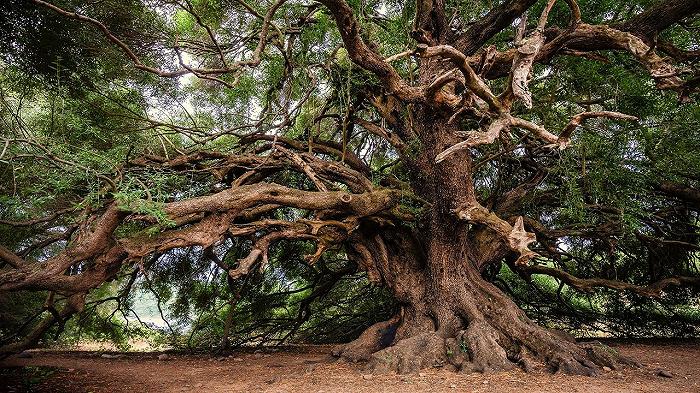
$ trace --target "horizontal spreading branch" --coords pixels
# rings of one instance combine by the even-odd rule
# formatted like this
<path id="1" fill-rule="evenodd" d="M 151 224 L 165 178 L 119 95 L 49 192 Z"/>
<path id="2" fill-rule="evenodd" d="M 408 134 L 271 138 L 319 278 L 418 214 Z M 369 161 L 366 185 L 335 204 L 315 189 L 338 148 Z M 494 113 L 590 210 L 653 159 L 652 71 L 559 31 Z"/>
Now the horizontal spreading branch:
<path id="1" fill-rule="evenodd" d="M 489 126 L 487 132 L 473 131 L 469 132 L 467 139 L 452 146 L 440 153 L 435 158 L 435 163 L 439 163 L 443 161 L 451 155 L 461 150 L 467 149 L 485 144 L 491 144 L 496 140 L 506 125 L 504 121 L 500 119 L 495 119 Z"/>
<path id="2" fill-rule="evenodd" d="M 558 137 L 558 142 L 561 146 L 569 141 L 573 132 L 586 119 L 602 117 L 619 120 L 638 121 L 637 117 L 617 112 L 609 111 L 593 111 L 591 112 L 586 112 L 580 113 L 574 116 L 563 130 Z"/>
<path id="3" fill-rule="evenodd" d="M 517 270 L 526 274 L 544 274 L 558 279 L 575 289 L 585 292 L 590 292 L 595 288 L 605 288 L 623 291 L 629 291 L 643 296 L 652 297 L 660 297 L 664 289 L 671 286 L 691 286 L 700 287 L 700 278 L 696 277 L 691 277 L 677 276 L 665 278 L 656 282 L 643 286 L 613 280 L 598 278 L 579 278 L 568 273 L 562 270 L 541 265 L 528 265 L 526 266 L 519 266 Z"/>
<path id="4" fill-rule="evenodd" d="M 440 153 L 435 158 L 435 163 L 440 163 L 458 151 L 486 144 L 492 144 L 499 136 L 503 130 L 512 127 L 516 127 L 524 129 L 531 133 L 536 137 L 552 146 L 564 149 L 569 146 L 572 134 L 584 120 L 588 119 L 601 117 L 620 120 L 637 121 L 637 117 L 617 112 L 609 111 L 596 111 L 592 112 L 583 112 L 574 116 L 563 130 L 558 136 L 550 132 L 543 127 L 527 120 L 506 114 L 493 120 L 485 132 L 473 131 L 466 133 L 467 138 L 463 141 L 451 146 Z"/>
<path id="5" fill-rule="evenodd" d="M 14 268 L 0 273 L 0 290 L 46 289 L 69 295 L 94 288 L 116 273 L 123 264 L 139 260 L 154 253 L 161 254 L 171 249 L 198 246 L 208 248 L 227 238 L 238 237 L 252 238 L 255 245 L 251 255 L 240 262 L 232 276 L 241 276 L 260 258 L 267 259 L 267 247 L 279 240 L 311 240 L 318 244 L 316 253 L 308 258 L 312 264 L 328 248 L 339 244 L 364 220 L 381 222 L 407 218 L 395 209 L 401 199 L 402 191 L 388 188 L 377 188 L 361 173 L 338 161 L 327 161 L 305 151 L 298 152 L 297 148 L 307 148 L 288 139 L 284 145 L 273 145 L 268 155 L 244 154 L 227 154 L 211 151 L 199 151 L 190 155 L 182 155 L 171 159 L 151 155 L 130 160 L 130 168 L 158 167 L 171 170 L 208 172 L 219 182 L 238 172 L 230 187 L 211 194 L 162 204 L 160 208 L 170 224 L 156 233 L 137 232 L 123 238 L 116 238 L 115 232 L 122 224 L 160 225 L 154 216 L 136 213 L 139 205 L 149 201 L 130 201 L 128 207 L 112 202 L 90 215 L 75 229 L 68 233 L 70 245 L 53 257 L 41 263 L 24 259 L 5 247 L 0 248 L 0 260 Z M 318 190 L 312 191 L 264 182 L 269 175 L 289 170 L 305 175 Z M 289 218 L 287 221 L 260 219 L 280 208 L 293 208 L 315 213 L 315 220 Z M 77 275 L 64 275 L 71 266 L 84 266 Z M 346 184 L 347 189 L 334 189 L 338 183 Z"/>
<path id="6" fill-rule="evenodd" d="M 684 184 L 671 181 L 663 181 L 657 184 L 654 184 L 654 188 L 660 192 L 669 196 L 671 196 L 687 202 L 697 207 L 700 207 L 700 189 L 691 187 Z"/>
<path id="7" fill-rule="evenodd" d="M 5 262 L 11 266 L 16 269 L 20 269 L 24 264 L 24 260 L 18 256 L 10 250 L 0 245 L 0 260 Z"/>
<path id="8" fill-rule="evenodd" d="M 541 45 L 533 61 L 539 63 L 547 63 L 559 54 L 586 56 L 597 51 L 609 50 L 627 52 L 641 64 L 655 81 L 657 88 L 673 90 L 687 94 L 686 83 L 681 77 L 681 71 L 676 69 L 668 60 L 662 57 L 640 37 L 632 33 L 604 25 L 592 25 L 584 23 L 578 23 L 574 29 L 564 30 L 554 28 L 545 30 L 545 37 L 555 37 Z M 518 56 L 518 49 L 510 49 L 496 54 L 488 72 L 484 76 L 489 79 L 494 79 L 509 75 L 515 60 Z M 476 65 L 481 61 L 479 56 L 469 57 L 469 64 Z"/>

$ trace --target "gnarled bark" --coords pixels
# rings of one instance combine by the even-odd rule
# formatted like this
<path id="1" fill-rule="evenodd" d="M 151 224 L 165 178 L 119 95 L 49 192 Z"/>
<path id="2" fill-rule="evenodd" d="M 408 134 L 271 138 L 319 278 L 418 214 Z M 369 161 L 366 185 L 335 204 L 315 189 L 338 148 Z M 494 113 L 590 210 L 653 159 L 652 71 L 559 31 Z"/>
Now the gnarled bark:
<path id="1" fill-rule="evenodd" d="M 526 370 L 542 367 L 555 372 L 592 375 L 602 366 L 616 368 L 623 364 L 635 364 L 600 345 L 580 345 L 536 324 L 505 294 L 481 276 L 481 271 L 490 264 L 499 263 L 506 257 L 529 252 L 526 243 L 521 247 L 514 247 L 513 232 L 530 242 L 535 238 L 523 230 L 522 217 L 512 225 L 476 202 L 471 176 L 472 171 L 469 151 L 458 150 L 437 165 L 432 161 L 444 148 L 452 143 L 457 131 L 430 110 L 420 115 L 421 124 L 416 130 L 424 142 L 420 155 L 413 162 L 413 184 L 420 197 L 433 202 L 417 230 L 400 229 L 393 231 L 368 225 L 361 227 L 354 239 L 367 250 L 361 258 L 372 258 L 375 262 L 377 280 L 381 279 L 390 289 L 401 306 L 398 323 L 394 320 L 373 326 L 357 340 L 335 351 L 336 355 L 346 357 L 354 361 L 367 359 L 369 352 L 368 368 L 379 372 L 390 371 L 406 373 L 429 367 L 444 367 L 466 372 L 484 372 L 508 370 L 518 366 Z M 396 330 L 392 341 L 389 345 L 381 332 L 390 326 Z M 464 217 L 458 213 L 466 207 L 483 213 Z M 383 341 L 386 347 L 377 351 Z"/>
<path id="2" fill-rule="evenodd" d="M 637 365 L 634 361 L 621 356 L 613 350 L 599 343 L 578 344 L 562 334 L 539 326 L 529 319 L 515 303 L 492 284 L 481 277 L 479 266 L 478 250 L 468 248 L 469 240 L 462 235 L 446 229 L 433 231 L 425 246 L 426 254 L 421 256 L 422 251 L 415 248 L 417 242 L 405 240 L 412 235 L 407 232 L 392 234 L 380 240 L 372 229 L 364 228 L 366 242 L 373 243 L 375 253 L 382 247 L 399 252 L 393 255 L 382 269 L 381 275 L 388 277 L 387 284 L 401 305 L 401 313 L 390 320 L 376 324 L 366 330 L 357 340 L 336 348 L 333 355 L 353 361 L 366 361 L 371 371 L 408 373 L 431 367 L 442 367 L 463 372 L 487 372 L 507 370 L 519 367 L 527 371 L 539 368 L 555 372 L 574 374 L 595 375 L 600 367 L 618 368 L 624 365 Z M 405 260 L 416 260 L 412 267 L 407 269 Z"/>

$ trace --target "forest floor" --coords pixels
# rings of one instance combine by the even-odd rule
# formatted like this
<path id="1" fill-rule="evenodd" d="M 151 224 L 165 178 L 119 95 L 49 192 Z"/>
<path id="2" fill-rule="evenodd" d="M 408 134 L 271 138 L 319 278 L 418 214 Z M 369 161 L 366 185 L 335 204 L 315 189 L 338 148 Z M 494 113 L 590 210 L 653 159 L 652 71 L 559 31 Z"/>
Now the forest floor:
<path id="1" fill-rule="evenodd" d="M 126 353 L 114 359 L 102 357 L 102 353 L 88 352 L 31 351 L 31 358 L 12 357 L 0 362 L 0 392 L 68 392 L 72 393 L 105 392 L 299 392 L 309 393 L 352 392 L 581 392 L 589 393 L 611 392 L 700 393 L 700 341 L 623 341 L 606 343 L 645 364 L 643 368 L 603 372 L 597 377 L 569 376 L 539 372 L 529 374 L 519 371 L 485 374 L 461 374 L 439 369 L 430 369 L 412 375 L 379 374 L 375 375 L 367 374 L 360 365 L 340 362 L 328 355 L 329 347 L 308 347 L 271 353 L 237 353 L 227 358 L 178 354 L 169 354 L 167 360 L 158 360 L 159 353 Z M 661 369 L 672 374 L 671 378 L 658 375 Z"/>

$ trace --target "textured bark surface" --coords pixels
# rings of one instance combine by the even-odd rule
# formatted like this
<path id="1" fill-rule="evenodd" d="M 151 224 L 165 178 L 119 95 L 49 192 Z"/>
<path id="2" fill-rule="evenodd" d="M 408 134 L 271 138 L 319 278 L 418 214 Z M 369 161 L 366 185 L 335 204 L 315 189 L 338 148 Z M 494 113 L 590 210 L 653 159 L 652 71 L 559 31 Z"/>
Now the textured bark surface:
<path id="1" fill-rule="evenodd" d="M 443 234 L 428 246 L 427 260 L 420 271 L 404 271 L 392 268 L 395 282 L 390 288 L 401 302 L 401 313 L 394 319 L 371 326 L 357 340 L 334 349 L 333 354 L 353 361 L 368 361 L 368 367 L 375 372 L 395 371 L 401 373 L 411 373 L 428 367 L 443 367 L 464 372 L 487 372 L 505 370 L 519 367 L 527 371 L 542 368 L 550 371 L 574 374 L 595 375 L 602 366 L 617 369 L 624 365 L 636 365 L 635 361 L 623 357 L 604 345 L 597 343 L 578 344 L 564 333 L 543 328 L 531 321 L 513 302 L 496 287 L 482 278 L 478 268 L 479 262 L 471 258 L 469 249 L 452 246 L 454 238 L 444 241 L 448 235 Z"/>

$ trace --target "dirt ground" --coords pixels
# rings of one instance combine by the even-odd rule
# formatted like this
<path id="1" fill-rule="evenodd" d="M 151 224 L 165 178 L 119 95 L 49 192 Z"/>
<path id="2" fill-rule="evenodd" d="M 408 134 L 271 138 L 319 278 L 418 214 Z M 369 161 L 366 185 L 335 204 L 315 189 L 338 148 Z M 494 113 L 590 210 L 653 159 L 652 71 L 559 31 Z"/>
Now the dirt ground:
<path id="1" fill-rule="evenodd" d="M 519 371 L 485 374 L 461 374 L 439 369 L 425 370 L 419 374 L 403 375 L 388 374 L 376 375 L 366 374 L 361 365 L 338 362 L 329 356 L 328 347 L 312 347 L 301 350 L 270 353 L 238 353 L 224 359 L 201 356 L 171 354 L 167 360 L 158 360 L 158 353 L 125 354 L 116 359 L 103 358 L 100 353 L 33 351 L 31 358 L 12 357 L 0 362 L 0 392 L 68 392 L 72 393 L 103 392 L 301 392 L 309 393 L 352 392 L 575 392 L 595 393 L 601 392 L 649 392 L 660 393 L 683 392 L 700 393 L 700 342 L 656 342 L 613 342 L 608 344 L 643 363 L 645 368 L 604 372 L 598 377 L 567 376 L 540 372 L 529 374 Z M 672 373 L 672 378 L 657 375 L 660 369 Z"/>

